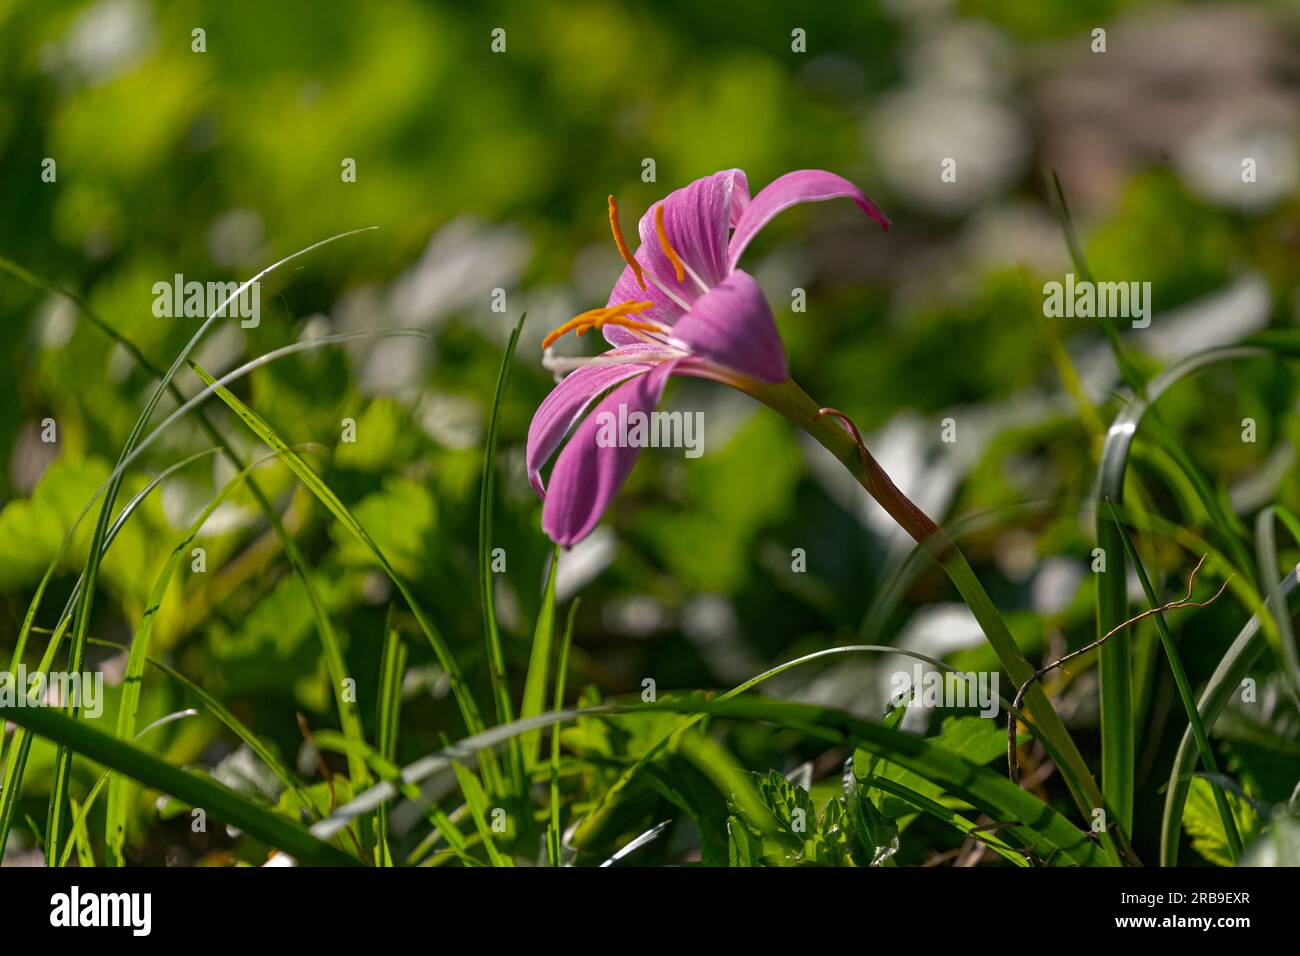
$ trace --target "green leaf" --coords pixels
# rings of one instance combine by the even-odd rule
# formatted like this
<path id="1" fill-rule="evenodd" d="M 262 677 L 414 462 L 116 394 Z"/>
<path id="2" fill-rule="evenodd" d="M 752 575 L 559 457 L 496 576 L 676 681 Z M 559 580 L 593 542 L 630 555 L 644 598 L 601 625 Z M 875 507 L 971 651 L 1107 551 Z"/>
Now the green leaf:
<path id="1" fill-rule="evenodd" d="M 845 814 L 847 831 L 850 838 L 850 852 L 858 866 L 881 865 L 897 851 L 899 844 L 899 828 L 895 821 L 882 814 L 870 795 L 870 789 L 877 779 L 869 774 L 869 783 L 860 784 L 855 781 L 849 783 L 845 801 Z"/>
<path id="2" fill-rule="evenodd" d="M 1235 818 L 1241 822 L 1241 836 L 1237 835 L 1235 827 L 1231 832 L 1232 841 L 1224 826 L 1224 819 L 1217 804 L 1216 789 L 1209 780 L 1199 776 L 1191 780 L 1188 799 L 1182 822 L 1194 849 L 1209 861 L 1220 866 L 1232 866 L 1241 854 L 1240 840 L 1249 841 L 1259 833 L 1260 820 L 1249 802 L 1230 792 L 1225 795 Z"/>

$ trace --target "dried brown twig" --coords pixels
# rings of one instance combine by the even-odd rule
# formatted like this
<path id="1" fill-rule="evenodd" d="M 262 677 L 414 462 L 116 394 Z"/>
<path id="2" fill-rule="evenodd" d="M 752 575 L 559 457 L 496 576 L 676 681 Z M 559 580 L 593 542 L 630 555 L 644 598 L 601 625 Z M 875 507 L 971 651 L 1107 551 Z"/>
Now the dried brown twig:
<path id="1" fill-rule="evenodd" d="M 1168 611 L 1191 607 L 1206 607 L 1221 596 L 1232 576 L 1228 577 L 1214 595 L 1203 601 L 1192 601 L 1192 593 L 1197 575 L 1206 560 L 1206 556 L 1202 556 L 1189 576 L 1186 596 L 1140 613 L 1116 626 L 1099 639 L 1048 664 L 1038 670 L 1020 686 L 1014 699 L 1013 706 L 1008 715 L 1008 737 L 1007 754 L 1009 780 L 1019 786 L 1019 767 L 1016 750 L 1016 715 L 1019 711 L 1025 695 L 1030 687 L 1048 673 L 1075 658 L 1096 649 L 1117 633 L 1150 616 Z"/>

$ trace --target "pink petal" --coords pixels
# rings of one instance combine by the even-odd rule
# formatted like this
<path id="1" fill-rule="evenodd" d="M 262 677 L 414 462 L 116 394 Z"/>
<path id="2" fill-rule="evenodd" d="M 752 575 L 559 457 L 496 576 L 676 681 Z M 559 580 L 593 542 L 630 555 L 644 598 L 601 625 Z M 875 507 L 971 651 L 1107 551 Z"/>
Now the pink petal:
<path id="1" fill-rule="evenodd" d="M 775 383 L 783 381 L 788 377 L 787 357 L 770 308 L 754 278 L 742 270 L 737 270 L 695 302 L 690 312 L 675 324 L 672 335 L 687 344 L 695 355 L 759 381 Z"/>
<path id="2" fill-rule="evenodd" d="M 741 254 L 753 238 L 771 219 L 784 210 L 799 203 L 823 201 L 838 198 L 850 198 L 866 214 L 885 228 L 889 227 L 890 221 L 880 209 L 856 186 L 844 178 L 824 170 L 800 170 L 785 174 L 771 183 L 757 194 L 737 222 L 728 249 L 728 268 L 734 269 Z"/>
<path id="3" fill-rule="evenodd" d="M 545 489 L 539 473 L 564 438 L 594 400 L 610 388 L 634 376 L 642 374 L 654 366 L 649 361 L 586 365 L 571 373 L 555 386 L 536 411 L 530 424 L 526 446 L 526 467 L 528 478 L 539 497 L 545 499 Z M 654 348 L 640 344 L 603 353 L 607 357 L 635 354 L 639 352 L 654 353 Z"/>
<path id="4" fill-rule="evenodd" d="M 649 414 L 657 407 L 665 383 L 677 363 L 665 362 L 621 385 L 611 392 L 579 426 L 560 454 L 550 477 L 550 490 L 543 507 L 542 528 L 555 543 L 568 547 L 582 539 L 594 529 L 610 502 L 630 473 L 640 449 L 633 447 L 602 447 L 596 442 L 605 412 L 618 417 L 620 404 L 626 406 L 626 415 L 638 410 Z"/>
<path id="5" fill-rule="evenodd" d="M 695 181 L 663 198 L 665 232 L 678 255 L 710 287 L 721 281 L 730 270 L 727 264 L 727 244 L 730 227 L 741 219 L 750 202 L 746 177 L 742 170 L 732 168 Z M 656 201 L 639 221 L 640 246 L 634 254 L 638 262 L 664 286 L 689 305 L 703 293 L 688 274 L 680 283 L 671 262 L 662 250 L 655 228 Z M 607 304 L 648 300 L 654 301 L 656 306 L 642 315 L 671 325 L 683 311 L 649 280 L 645 291 L 640 288 L 631 269 L 627 266 L 618 280 Z M 613 345 L 628 342 L 632 337 L 624 330 L 606 326 L 606 337 Z"/>

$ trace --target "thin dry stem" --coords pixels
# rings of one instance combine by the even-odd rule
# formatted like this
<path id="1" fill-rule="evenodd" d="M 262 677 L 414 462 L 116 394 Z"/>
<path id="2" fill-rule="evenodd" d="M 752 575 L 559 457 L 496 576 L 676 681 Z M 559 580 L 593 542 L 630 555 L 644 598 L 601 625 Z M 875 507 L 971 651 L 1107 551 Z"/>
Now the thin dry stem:
<path id="1" fill-rule="evenodd" d="M 1077 650 L 1063 656 L 1039 669 L 1021 685 L 1014 699 L 1012 711 L 1008 715 L 1008 741 L 1007 750 L 1009 778 L 1013 784 L 1019 785 L 1019 767 L 1016 749 L 1016 714 L 1022 705 L 1024 697 L 1030 687 L 1048 673 L 1075 658 L 1096 649 L 1114 635 L 1150 616 L 1168 611 L 1192 607 L 1206 607 L 1222 595 L 1232 577 L 1231 573 L 1215 594 L 1204 601 L 1192 601 L 1192 595 L 1197 575 L 1206 560 L 1206 556 L 1202 556 L 1188 577 L 1186 596 L 1140 613 L 1117 625 L 1097 640 Z"/>

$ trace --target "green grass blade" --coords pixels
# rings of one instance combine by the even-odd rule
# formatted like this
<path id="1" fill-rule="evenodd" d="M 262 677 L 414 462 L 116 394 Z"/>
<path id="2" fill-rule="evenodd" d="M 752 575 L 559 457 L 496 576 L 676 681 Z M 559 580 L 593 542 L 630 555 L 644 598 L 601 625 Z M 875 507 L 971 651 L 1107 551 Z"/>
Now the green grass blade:
<path id="1" fill-rule="evenodd" d="M 70 828 L 71 840 L 65 846 L 61 860 L 68 858 L 70 848 L 75 848 L 78 858 L 79 867 L 92 869 L 95 865 L 95 861 L 84 819 L 83 808 L 73 796 L 69 794 L 69 805 L 72 813 L 73 821 Z"/>
<path id="2" fill-rule="evenodd" d="M 1194 353 L 1171 365 L 1145 385 L 1145 389 L 1119 412 L 1107 433 L 1100 462 L 1095 514 L 1097 546 L 1105 553 L 1106 571 L 1096 575 L 1097 639 L 1129 618 L 1126 585 L 1126 556 L 1121 534 L 1107 515 L 1104 503 L 1108 500 L 1121 508 L 1131 444 L 1147 411 L 1170 386 L 1207 367 L 1231 360 L 1269 356 L 1267 348 L 1236 346 Z M 1099 650 L 1102 756 L 1102 789 L 1109 807 L 1127 833 L 1131 831 L 1134 793 L 1135 758 L 1132 639 L 1126 630 L 1109 639 Z"/>
<path id="3" fill-rule="evenodd" d="M 1274 507 L 1266 507 L 1256 517 L 1256 546 L 1259 577 L 1266 589 L 1268 605 L 1277 628 L 1282 654 L 1280 670 L 1285 683 L 1291 691 L 1293 701 L 1300 707 L 1300 662 L 1298 658 L 1291 618 L 1276 582 L 1276 576 L 1279 563 L 1276 545 L 1274 522 L 1275 513 L 1281 518 L 1293 534 L 1300 530 L 1290 513 Z"/>
<path id="4" fill-rule="evenodd" d="M 371 787 L 334 811 L 331 815 L 313 826 L 311 832 L 323 839 L 330 839 L 357 817 L 371 812 L 382 802 L 404 794 L 406 787 L 420 783 L 450 769 L 453 762 L 463 762 L 476 755 L 481 765 L 491 749 L 528 730 L 548 726 L 578 717 L 614 713 L 620 709 L 613 705 L 601 706 L 552 712 L 510 724 L 491 727 L 419 759 L 401 769 L 399 779 L 385 780 Z"/>
<path id="5" fill-rule="evenodd" d="M 437 805 L 424 800 L 417 786 L 402 781 L 402 769 L 365 741 L 356 742 L 327 729 L 313 733 L 313 740 L 320 749 L 346 754 L 354 753 L 364 758 L 379 778 L 394 788 L 392 795 L 403 797 L 419 807 L 434 827 L 434 836 L 445 840 L 452 854 L 468 866 L 483 865 L 468 854 L 469 841 L 465 838 L 450 816 L 442 812 Z M 433 845 L 427 840 L 407 858 L 407 864 L 414 865 Z M 372 808 L 377 814 L 387 809 L 387 800 L 374 804 Z M 351 820 L 359 817 L 360 813 L 351 815 Z M 391 862 L 380 865 L 391 866 Z"/>
<path id="6" fill-rule="evenodd" d="M 1109 805 L 1065 727 L 1039 683 L 1035 682 L 1025 696 L 1025 711 L 1034 732 L 1050 749 L 1080 811 L 1090 820 L 1094 809 Z M 955 550 L 943 561 L 945 568 L 993 646 L 1013 682 L 1018 688 L 1035 672 L 1020 652 L 1006 624 L 963 556 Z M 1127 843 L 1131 827 L 1119 826 L 1118 832 L 1104 831 L 1100 837 L 1112 862 L 1117 862 L 1121 854 L 1132 856 Z"/>
<path id="7" fill-rule="evenodd" d="M 1153 617 L 1182 702 L 1202 761 L 1210 773 L 1218 775 L 1217 761 L 1197 708 L 1194 695 L 1162 612 L 1157 612 Z M 1160 606 L 1143 563 L 1132 541 L 1124 531 L 1114 507 L 1108 503 L 1112 518 L 1119 530 L 1127 555 L 1137 574 L 1150 608 L 1154 609 Z M 1211 779 L 1211 787 L 1233 860 L 1239 859 L 1241 852 L 1241 839 L 1233 815 L 1221 786 Z"/>
<path id="8" fill-rule="evenodd" d="M 1220 661 L 1207 683 L 1198 702 L 1198 710 L 1203 726 L 1212 728 L 1232 696 L 1240 691 L 1241 684 L 1268 644 L 1262 626 L 1267 613 L 1261 610 L 1249 619 Z M 1183 736 L 1170 771 L 1161 828 L 1161 866 L 1177 866 L 1182 820 L 1191 781 L 1199 754 L 1189 725 Z M 1281 597 L 1285 600 L 1296 588 L 1300 571 L 1292 570 L 1277 587 Z"/>
<path id="9" fill-rule="evenodd" d="M 703 713 L 730 719 L 771 722 L 841 746 L 855 746 L 886 759 L 939 786 L 997 820 L 1010 821 L 1003 832 L 1012 835 L 1045 862 L 1085 866 L 1105 866 L 1109 861 L 1101 848 L 1057 811 L 1009 782 L 1004 776 L 972 763 L 920 737 L 890 729 L 831 708 L 752 697 L 739 697 L 728 701 L 710 700 L 698 696 L 679 700 L 665 700 L 649 708 L 686 713 Z"/>
<path id="10" fill-rule="evenodd" d="M 1027 867 L 1031 865 L 1025 857 L 992 833 L 981 829 L 954 810 L 887 777 L 878 776 L 873 778 L 871 786 L 889 793 L 957 830 L 967 837 L 978 840 L 1015 865 L 1021 867 Z"/>
<path id="11" fill-rule="evenodd" d="M 155 621 L 177 568 L 186 555 L 191 544 L 211 516 L 241 485 L 250 471 L 277 456 L 273 454 L 259 459 L 234 476 L 208 503 L 172 550 L 152 589 L 142 620 L 130 645 L 123 679 L 116 731 L 116 736 L 122 740 L 132 740 L 135 736 L 143 673 Z M 125 866 L 126 813 L 129 797 L 128 779 L 115 775 L 110 781 L 106 800 L 105 861 L 108 866 Z"/>
<path id="12" fill-rule="evenodd" d="M 3 782 L 0 786 L 0 861 L 2 861 L 30 751 L 31 734 L 20 727 L 15 733 L 4 762 Z M 60 564 L 77 528 L 75 524 L 62 539 L 37 588 L 23 620 L 8 674 L 16 673 L 30 635 L 35 630 L 34 621 L 46 588 Z M 124 506 L 106 535 L 103 547 L 105 554 L 131 515 L 166 478 L 197 460 L 213 453 L 216 449 L 207 449 L 175 462 L 156 476 Z M 67 627 L 85 575 L 76 582 L 38 668 L 41 673 L 48 671 Z"/>
<path id="13" fill-rule="evenodd" d="M 513 867 L 513 860 L 496 848 L 490 817 L 493 815 L 486 792 L 477 777 L 458 762 L 453 762 L 452 766 L 469 808 L 478 833 L 493 867 Z"/>
<path id="14" fill-rule="evenodd" d="M 0 719 L 8 719 L 109 769 L 128 776 L 145 786 L 167 794 L 192 807 L 201 807 L 211 816 L 241 830 L 264 843 L 279 849 L 306 865 L 359 865 L 355 858 L 318 839 L 300 826 L 248 800 L 226 787 L 173 766 L 131 744 L 94 729 L 85 722 L 72 719 L 54 707 L 0 707 Z"/>
<path id="15" fill-rule="evenodd" d="M 498 724 L 513 722 L 513 709 L 500 634 L 495 612 L 494 591 L 494 574 L 491 567 L 496 447 L 500 412 L 508 385 L 511 365 L 519 337 L 526 317 L 525 312 L 514 327 L 504 352 L 497 380 L 485 443 L 480 494 L 478 550 L 480 598 L 486 642 L 488 667 Z M 514 794 L 525 793 L 523 752 L 518 738 L 510 741 L 510 762 Z"/>
<path id="16" fill-rule="evenodd" d="M 272 771 L 285 787 L 296 794 L 301 805 L 308 808 L 310 814 L 318 817 L 313 804 L 298 778 L 278 756 L 249 728 L 219 701 L 190 679 L 164 662 L 152 657 L 146 657 L 147 663 L 161 672 L 196 697 L 209 713 L 230 730 Z M 89 643 L 118 648 L 125 651 L 130 649 L 119 643 L 91 638 Z"/>
<path id="17" fill-rule="evenodd" d="M 1083 253 L 1065 195 L 1057 173 L 1053 169 L 1050 173 L 1050 195 L 1058 215 L 1071 259 L 1082 280 L 1091 283 L 1092 275 Z M 1136 392 L 1140 394 L 1144 384 L 1142 376 L 1129 357 L 1123 345 L 1113 318 L 1108 315 L 1100 317 L 1099 322 L 1108 342 L 1123 380 Z"/>
<path id="18" fill-rule="evenodd" d="M 89 855 L 93 866 L 93 854 L 89 849 L 89 843 L 85 828 L 85 822 L 91 809 L 112 775 L 112 771 L 105 771 L 98 779 L 87 796 L 85 803 L 77 808 L 75 801 L 71 801 L 74 808 L 74 817 L 71 828 L 74 835 L 78 835 L 76 845 L 81 865 L 86 865 L 85 858 Z M 167 715 L 142 729 L 135 739 L 139 739 L 150 731 L 174 720 L 197 714 L 195 710 L 186 710 Z M 65 843 L 58 865 L 63 868 L 68 865 L 73 844 Z M 96 643 L 92 637 L 91 643 Z M 82 845 L 83 838 L 86 845 Z"/>
<path id="19" fill-rule="evenodd" d="M 772 812 L 763 802 L 750 776 L 731 753 L 718 742 L 694 729 L 690 729 L 681 735 L 678 745 L 679 752 L 696 767 L 718 790 L 723 797 L 732 800 L 745 818 L 758 826 L 768 838 L 775 836 L 780 826 Z"/>
<path id="20" fill-rule="evenodd" d="M 196 373 L 244 422 L 265 444 L 280 456 L 300 480 L 322 503 L 339 522 L 365 546 L 402 595 L 446 674 L 468 730 L 472 733 L 480 732 L 484 726 L 477 706 L 455 659 L 438 631 L 405 581 L 394 569 L 375 541 L 317 473 L 259 416 L 199 366 L 192 365 Z"/>
<path id="21" fill-rule="evenodd" d="M 366 230 L 354 230 L 325 239 L 279 260 L 239 286 L 202 324 L 159 381 L 131 430 L 114 471 L 107 480 L 84 571 L 84 585 L 79 596 L 67 667 L 69 673 L 81 672 L 92 609 L 103 542 L 108 530 L 112 510 L 127 463 L 143 446 L 141 439 L 148 422 L 162 397 L 187 358 L 214 322 L 225 316 L 227 307 L 248 288 L 282 265 L 336 240 Z M 62 836 L 61 827 L 71 769 L 72 753 L 60 743 L 56 751 L 46 826 L 46 845 L 47 861 L 57 859 Z M 66 710 L 70 718 L 77 715 L 80 705 L 71 701 Z"/>
<path id="22" fill-rule="evenodd" d="M 757 698 L 711 699 L 700 694 L 650 705 L 605 705 L 577 711 L 558 711 L 489 731 L 473 740 L 463 740 L 406 768 L 402 776 L 411 783 L 425 780 L 468 755 L 503 742 L 508 734 L 521 734 L 539 722 L 557 723 L 583 716 L 635 717 L 638 712 L 659 711 L 772 723 L 839 746 L 856 746 L 906 768 L 997 820 L 1015 822 L 1004 830 L 1045 862 L 1093 866 L 1111 863 L 1101 848 L 1053 808 L 1010 783 L 1004 776 L 976 765 L 924 739 L 857 718 L 835 709 Z M 366 809 L 371 800 L 393 796 L 392 788 L 383 794 L 377 786 L 312 829 L 319 835 L 327 835 Z"/>
<path id="23" fill-rule="evenodd" d="M 998 820 L 1017 821 L 1018 825 L 1008 830 L 1041 859 L 1083 865 L 1105 865 L 1111 862 L 1103 850 L 1059 813 L 994 772 L 972 764 L 934 744 L 830 709 L 763 699 L 734 698 L 722 701 L 694 695 L 651 705 L 606 705 L 578 710 L 559 710 L 486 731 L 420 759 L 402 770 L 402 784 L 417 784 L 451 768 L 454 764 L 538 726 L 556 724 L 582 716 L 633 716 L 640 711 L 666 711 L 697 717 L 712 715 L 731 719 L 769 721 L 839 745 L 854 744 L 918 774 Z M 390 799 L 399 792 L 396 786 L 386 782 L 371 788 L 313 828 L 314 834 L 329 839 L 353 818 L 370 811 L 380 801 Z"/>
<path id="24" fill-rule="evenodd" d="M 560 734 L 558 725 L 551 728 L 550 778 L 550 820 L 547 832 L 548 859 L 552 866 L 562 866 L 562 833 L 560 817 L 559 786 L 560 749 Z M 567 671 L 576 617 L 580 602 L 576 597 L 570 606 L 558 659 L 553 702 L 553 710 L 557 712 L 563 709 Z"/>
<path id="25" fill-rule="evenodd" d="M 379 754 L 392 764 L 396 759 L 398 729 L 400 725 L 401 691 L 406 665 L 406 648 L 397 629 L 392 624 L 392 610 L 390 605 L 389 618 L 385 628 L 385 640 L 380 669 L 380 682 L 376 718 L 376 744 Z M 394 865 L 388 841 L 389 832 L 387 805 L 383 804 L 377 810 L 376 845 L 377 864 L 386 867 Z"/>
<path id="26" fill-rule="evenodd" d="M 522 699 L 520 717 L 525 718 L 535 716 L 543 711 L 549 678 L 550 662 L 553 652 L 556 609 L 556 584 L 560 547 L 555 546 L 547 573 L 547 581 L 536 624 Z M 538 764 L 541 730 L 524 735 L 521 739 L 525 770 L 530 771 Z"/>
<path id="27" fill-rule="evenodd" d="M 664 751 L 678 735 L 704 718 L 704 713 L 682 718 L 677 728 L 664 735 L 652 746 L 609 787 L 602 793 L 595 806 L 578 828 L 575 838 L 580 846 L 587 836 L 598 831 L 605 818 L 613 809 L 619 797 L 637 776 Z M 955 668 L 936 658 L 920 653 L 888 645 L 844 645 L 815 652 L 784 662 L 745 681 L 720 696 L 718 700 L 727 701 L 790 669 L 829 657 L 844 654 L 893 654 L 921 661 L 945 672 L 956 672 Z M 1050 741 L 1038 736 L 1050 757 L 1059 764 L 1063 763 L 1053 749 Z M 999 702 L 1004 712 L 1011 713 L 1014 709 L 1009 701 L 999 695 Z M 1017 712 L 1017 716 L 1032 732 L 1037 730 Z"/>

